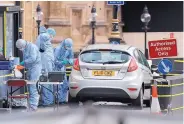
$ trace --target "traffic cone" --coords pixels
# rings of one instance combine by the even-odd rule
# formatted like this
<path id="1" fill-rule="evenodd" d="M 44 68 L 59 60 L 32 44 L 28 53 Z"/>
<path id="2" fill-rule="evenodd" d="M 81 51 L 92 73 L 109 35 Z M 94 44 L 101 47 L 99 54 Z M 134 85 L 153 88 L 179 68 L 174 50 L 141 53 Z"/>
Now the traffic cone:
<path id="1" fill-rule="evenodd" d="M 151 109 L 151 113 L 161 114 L 161 110 L 158 98 L 158 95 L 157 88 L 154 84 L 152 87 L 152 98 Z"/>

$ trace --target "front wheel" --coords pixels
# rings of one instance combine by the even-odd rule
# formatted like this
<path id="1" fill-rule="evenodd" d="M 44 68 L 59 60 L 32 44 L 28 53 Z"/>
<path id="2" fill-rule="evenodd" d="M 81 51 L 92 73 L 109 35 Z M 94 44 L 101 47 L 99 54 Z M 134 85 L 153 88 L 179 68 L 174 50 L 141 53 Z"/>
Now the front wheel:
<path id="1" fill-rule="evenodd" d="M 132 100 L 132 105 L 137 108 L 142 109 L 143 107 L 143 91 L 144 90 L 140 89 L 139 95 L 136 99 Z"/>

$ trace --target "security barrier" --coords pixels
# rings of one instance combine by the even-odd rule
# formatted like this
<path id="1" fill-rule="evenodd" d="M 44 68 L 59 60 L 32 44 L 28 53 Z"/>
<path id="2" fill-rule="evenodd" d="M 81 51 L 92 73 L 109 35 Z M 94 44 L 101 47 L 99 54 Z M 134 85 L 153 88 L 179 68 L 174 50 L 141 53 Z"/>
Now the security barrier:
<path id="1" fill-rule="evenodd" d="M 184 60 L 174 60 L 174 62 L 178 62 L 183 63 L 184 61 Z"/>
<path id="2" fill-rule="evenodd" d="M 160 108 L 163 112 L 163 110 L 167 110 L 167 109 L 169 110 L 170 109 L 171 101 L 171 97 L 161 97 L 163 96 L 167 96 L 171 94 L 171 86 L 170 82 L 165 79 L 157 79 L 155 80 L 157 84 L 158 96 L 158 98 L 160 106 Z"/>
<path id="3" fill-rule="evenodd" d="M 166 76 L 178 76 L 182 74 L 180 74 L 166 74 Z M 160 76 L 163 76 L 161 73 Z"/>
<path id="4" fill-rule="evenodd" d="M 183 84 L 184 86 L 183 79 L 183 73 L 184 75 L 183 66 L 183 59 L 174 59 L 176 60 L 172 60 L 174 64 L 173 65 L 175 66 L 175 70 L 173 70 L 171 74 L 167 74 L 167 81 L 162 80 L 162 81 L 157 80 L 158 85 L 157 83 L 159 98 L 160 106 L 163 112 L 174 111 L 178 110 L 182 110 L 184 108 L 183 103 L 183 93 L 184 95 L 183 88 Z M 164 75 L 159 74 L 162 76 Z"/>
<path id="5" fill-rule="evenodd" d="M 163 112 L 167 112 L 172 111 L 179 110 L 184 108 L 183 103 L 183 94 L 184 96 L 183 87 L 184 83 L 183 82 L 183 75 L 181 75 L 177 76 L 167 77 L 167 80 L 161 79 L 155 79 L 156 83 L 157 81 L 158 96 L 161 109 Z"/>

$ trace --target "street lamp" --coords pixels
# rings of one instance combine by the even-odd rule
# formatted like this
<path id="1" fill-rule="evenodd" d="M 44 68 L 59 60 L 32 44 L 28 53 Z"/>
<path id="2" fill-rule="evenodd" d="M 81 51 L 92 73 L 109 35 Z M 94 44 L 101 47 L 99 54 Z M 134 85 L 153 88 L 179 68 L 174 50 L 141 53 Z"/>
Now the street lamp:
<path id="1" fill-rule="evenodd" d="M 148 51 L 146 43 L 147 45 L 147 31 L 149 30 L 148 25 L 151 20 L 151 15 L 149 14 L 147 6 L 145 5 L 143 12 L 141 16 L 141 21 L 143 22 L 144 26 L 142 29 L 144 30 L 145 34 L 145 55 L 148 60 Z"/>
<path id="2" fill-rule="evenodd" d="M 95 6 L 93 5 L 92 9 L 91 10 L 91 20 L 92 34 L 92 44 L 95 44 L 95 31 L 96 21 L 96 17 L 97 15 Z"/>
<path id="3" fill-rule="evenodd" d="M 38 27 L 37 25 L 38 29 L 38 36 L 40 34 L 39 29 L 40 29 L 40 25 L 43 15 L 43 13 L 39 4 L 38 3 L 36 10 L 36 20 Z"/>

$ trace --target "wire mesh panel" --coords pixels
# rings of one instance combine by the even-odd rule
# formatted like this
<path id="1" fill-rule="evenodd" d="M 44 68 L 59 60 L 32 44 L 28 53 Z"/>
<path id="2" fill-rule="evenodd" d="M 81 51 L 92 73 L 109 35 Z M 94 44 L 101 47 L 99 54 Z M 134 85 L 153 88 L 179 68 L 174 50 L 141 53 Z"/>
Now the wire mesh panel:
<path id="1" fill-rule="evenodd" d="M 9 79 L 11 78 L 10 71 L 6 70 L 0 70 L 0 108 L 6 107 L 5 106 L 7 99 L 7 88 L 8 88 L 5 82 Z"/>
<path id="2" fill-rule="evenodd" d="M 12 78 L 10 74 L 10 71 L 6 70 L 0 70 L 0 99 L 6 98 L 7 96 L 7 87 L 5 83 L 7 80 Z"/>

